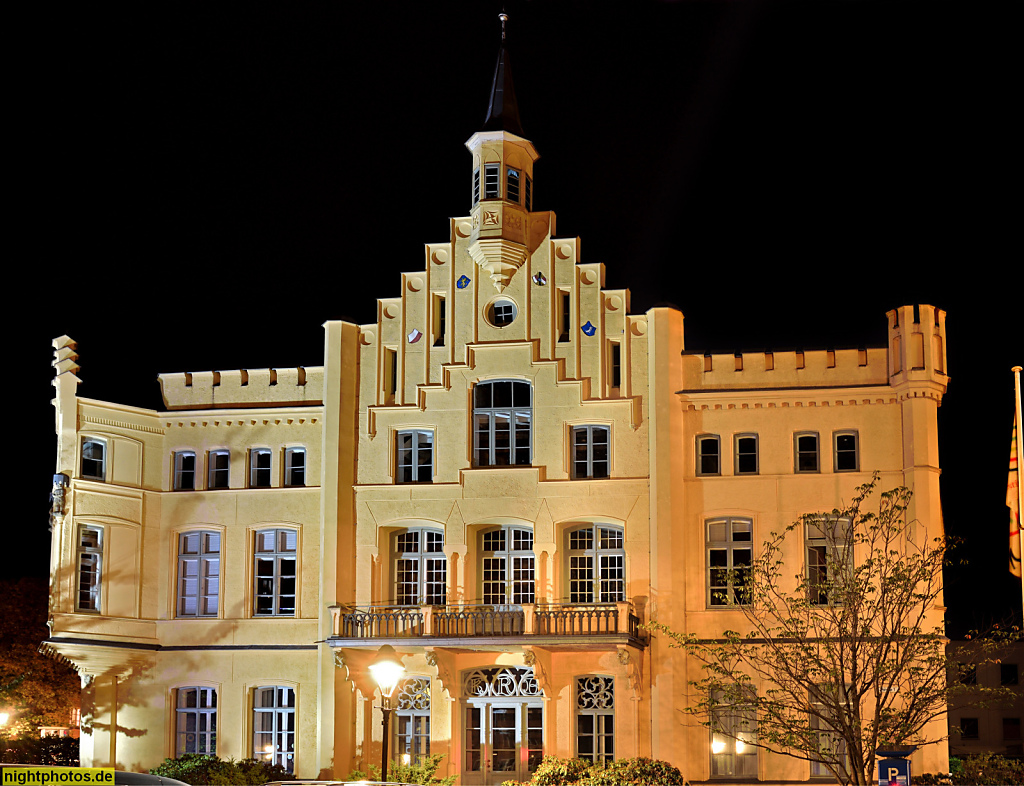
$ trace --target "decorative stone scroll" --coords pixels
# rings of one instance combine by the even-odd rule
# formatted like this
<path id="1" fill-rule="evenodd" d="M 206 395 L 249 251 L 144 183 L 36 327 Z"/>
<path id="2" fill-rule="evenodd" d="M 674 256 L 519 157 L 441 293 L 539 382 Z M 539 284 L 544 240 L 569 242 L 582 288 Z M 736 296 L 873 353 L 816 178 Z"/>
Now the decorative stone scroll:
<path id="1" fill-rule="evenodd" d="M 532 668 L 502 667 L 494 668 L 475 669 L 466 673 L 463 678 L 463 696 L 468 697 L 522 697 L 543 696 Z"/>
<path id="2" fill-rule="evenodd" d="M 577 708 L 582 709 L 614 709 L 614 679 L 610 677 L 589 675 L 577 678 Z"/>
<path id="3" fill-rule="evenodd" d="M 396 710 L 430 710 L 430 681 L 428 677 L 411 677 L 400 682 L 396 696 Z"/>

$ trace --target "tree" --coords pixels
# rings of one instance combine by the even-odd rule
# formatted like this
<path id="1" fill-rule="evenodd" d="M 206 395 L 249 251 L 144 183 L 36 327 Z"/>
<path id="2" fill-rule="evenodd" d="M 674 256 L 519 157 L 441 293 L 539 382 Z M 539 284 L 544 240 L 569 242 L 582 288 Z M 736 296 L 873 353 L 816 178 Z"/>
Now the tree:
<path id="1" fill-rule="evenodd" d="M 961 676 L 972 666 L 948 659 L 941 615 L 942 570 L 948 550 L 944 538 L 929 538 L 924 526 L 906 521 L 911 492 L 902 487 L 880 493 L 878 513 L 864 510 L 878 483 L 877 472 L 845 509 L 804 516 L 783 531 L 771 534 L 750 565 L 712 575 L 712 586 L 721 587 L 715 599 L 741 612 L 745 631 L 725 631 L 720 639 L 708 640 L 677 633 L 654 621 L 647 627 L 665 634 L 702 665 L 701 677 L 688 683 L 697 697 L 684 712 L 712 731 L 714 746 L 732 740 L 808 761 L 843 784 L 872 784 L 877 750 L 883 746 L 922 745 L 945 738 L 945 724 L 931 724 L 946 713 L 950 701 L 968 691 Z M 793 575 L 794 555 L 805 555 L 799 572 Z M 991 650 L 977 649 L 975 658 L 991 657 Z"/>
<path id="2" fill-rule="evenodd" d="M 48 637 L 47 618 L 48 588 L 47 579 L 23 578 L 3 580 L 0 584 L 0 703 L 3 709 L 14 711 L 6 730 L 14 735 L 36 734 L 39 726 L 66 726 L 71 722 L 72 712 L 80 706 L 81 681 L 75 671 L 67 665 L 39 652 L 40 643 Z"/>

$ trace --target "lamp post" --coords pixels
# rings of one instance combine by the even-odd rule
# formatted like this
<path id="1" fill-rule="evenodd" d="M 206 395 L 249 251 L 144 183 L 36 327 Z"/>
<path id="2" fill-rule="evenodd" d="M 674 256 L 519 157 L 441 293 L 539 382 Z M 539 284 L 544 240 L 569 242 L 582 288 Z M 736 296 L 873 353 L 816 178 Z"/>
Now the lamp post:
<path id="1" fill-rule="evenodd" d="M 392 711 L 391 698 L 396 687 L 405 670 L 398 654 L 392 646 L 385 644 L 379 650 L 369 668 L 374 679 L 381 691 L 382 702 L 381 707 L 383 714 L 382 769 L 382 781 L 388 781 L 389 720 Z"/>

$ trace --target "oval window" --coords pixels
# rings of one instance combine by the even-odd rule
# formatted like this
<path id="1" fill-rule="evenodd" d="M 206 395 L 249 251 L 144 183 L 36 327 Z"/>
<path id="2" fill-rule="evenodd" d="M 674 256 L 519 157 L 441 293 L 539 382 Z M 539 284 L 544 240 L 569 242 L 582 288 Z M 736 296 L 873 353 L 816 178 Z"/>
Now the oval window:
<path id="1" fill-rule="evenodd" d="M 492 325 L 499 328 L 504 327 L 512 323 L 515 319 L 517 315 L 517 308 L 514 302 L 508 299 L 499 298 L 490 303 L 487 308 L 486 314 L 488 322 Z"/>

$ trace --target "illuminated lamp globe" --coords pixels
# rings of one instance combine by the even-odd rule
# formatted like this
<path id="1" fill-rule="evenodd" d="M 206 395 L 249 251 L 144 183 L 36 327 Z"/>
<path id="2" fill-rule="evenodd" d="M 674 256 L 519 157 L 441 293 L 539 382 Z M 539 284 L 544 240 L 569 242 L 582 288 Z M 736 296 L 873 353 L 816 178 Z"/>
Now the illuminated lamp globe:
<path id="1" fill-rule="evenodd" d="M 374 679 L 381 691 L 382 697 L 390 698 L 405 671 L 398 654 L 392 646 L 385 644 L 379 650 L 369 668 Z"/>

